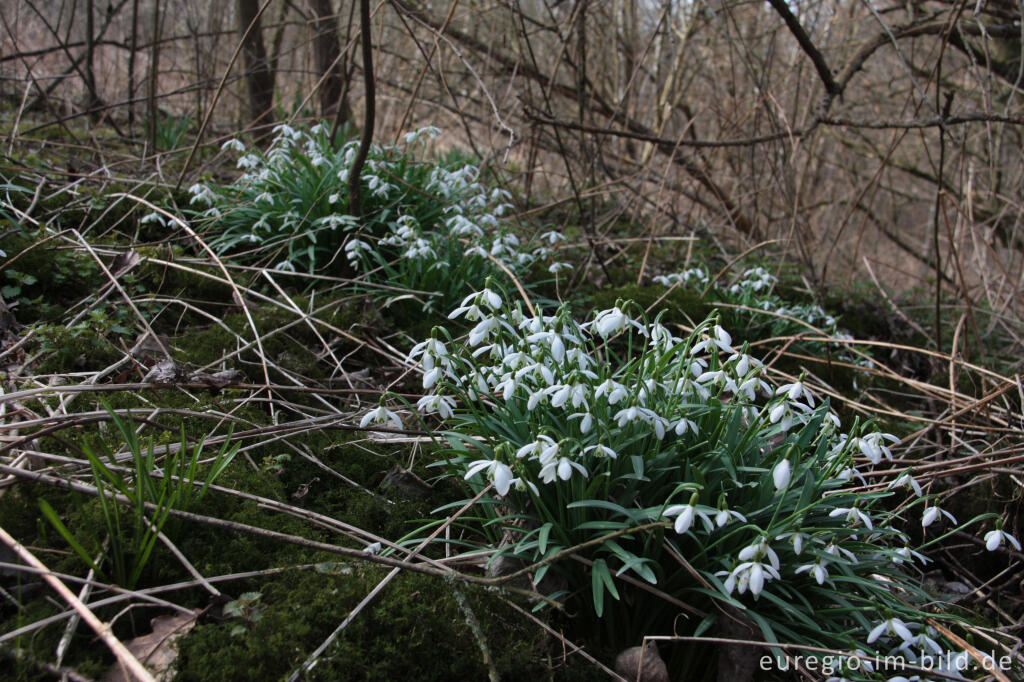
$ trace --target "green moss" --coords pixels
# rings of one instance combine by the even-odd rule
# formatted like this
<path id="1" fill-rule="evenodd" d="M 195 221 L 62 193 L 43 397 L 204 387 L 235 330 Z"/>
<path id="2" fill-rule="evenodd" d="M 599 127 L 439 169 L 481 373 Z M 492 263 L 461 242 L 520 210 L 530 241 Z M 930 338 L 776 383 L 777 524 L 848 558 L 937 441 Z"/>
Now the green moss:
<path id="1" fill-rule="evenodd" d="M 181 642 L 177 681 L 199 680 L 280 679 L 299 666 L 386 574 L 384 569 L 335 562 L 328 573 L 318 571 L 290 572 L 258 582 L 260 615 L 257 620 L 202 624 L 195 629 Z M 476 680 L 488 677 L 481 652 L 453 595 L 452 586 L 439 579 L 404 572 L 388 585 L 375 600 L 351 622 L 304 679 L 321 680 Z M 540 630 L 513 611 L 497 595 L 466 586 L 465 593 L 481 627 L 499 673 L 511 680 L 540 675 L 549 679 L 598 679 L 594 669 L 574 663 L 550 672 L 545 659 L 556 654 L 556 642 L 545 640 Z M 231 634 L 241 624 L 241 634 Z"/>

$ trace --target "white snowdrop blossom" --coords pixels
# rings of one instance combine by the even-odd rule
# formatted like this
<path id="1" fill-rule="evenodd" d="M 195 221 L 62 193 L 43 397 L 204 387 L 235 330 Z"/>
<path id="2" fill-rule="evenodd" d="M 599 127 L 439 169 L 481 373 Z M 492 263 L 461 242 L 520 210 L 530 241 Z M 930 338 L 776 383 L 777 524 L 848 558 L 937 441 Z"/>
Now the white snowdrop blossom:
<path id="1" fill-rule="evenodd" d="M 923 496 L 923 492 L 920 485 L 908 471 L 903 473 L 891 482 L 886 488 L 890 490 L 899 487 L 904 487 L 912 490 L 917 497 Z M 923 524 L 926 526 L 931 524 Z"/>
<path id="2" fill-rule="evenodd" d="M 454 415 L 455 403 L 454 399 L 448 396 L 438 395 L 427 395 L 417 401 L 417 410 L 425 414 L 437 414 L 443 419 L 449 419 Z"/>
<path id="3" fill-rule="evenodd" d="M 899 637 L 902 642 L 908 642 L 914 639 L 913 634 L 904 622 L 898 618 L 894 617 L 877 624 L 869 633 L 867 640 L 868 645 L 878 641 L 883 634 L 890 637 Z"/>
<path id="4" fill-rule="evenodd" d="M 926 528 L 931 525 L 943 515 L 947 517 L 953 524 L 957 523 L 956 519 L 950 512 L 943 510 L 937 505 L 928 506 L 922 516 L 922 526 Z"/>
<path id="5" fill-rule="evenodd" d="M 737 520 L 746 523 L 747 521 L 746 517 L 742 514 L 736 511 L 730 510 L 727 508 L 722 508 L 716 514 L 714 520 L 716 526 L 720 528 L 725 526 L 732 520 Z"/>
<path id="6" fill-rule="evenodd" d="M 900 439 L 894 435 L 877 432 L 873 432 L 861 437 L 853 438 L 852 442 L 860 451 L 864 456 L 868 458 L 873 465 L 877 465 L 882 461 L 883 457 L 891 461 L 893 457 L 891 450 L 885 444 L 886 439 L 887 440 L 896 444 L 900 444 Z"/>
<path id="7" fill-rule="evenodd" d="M 668 517 L 676 517 L 673 526 L 676 533 L 681 535 L 685 533 L 689 530 L 696 519 L 701 520 L 706 530 L 710 531 L 714 528 L 714 524 L 706 509 L 692 502 L 685 505 L 673 505 L 669 507 L 663 512 L 663 516 Z"/>
<path id="8" fill-rule="evenodd" d="M 617 306 L 599 312 L 591 325 L 602 338 L 607 338 L 620 332 L 630 325 L 641 326 L 634 321 Z"/>
<path id="9" fill-rule="evenodd" d="M 815 563 L 802 565 L 795 569 L 796 574 L 807 572 L 812 576 L 819 585 L 823 585 L 825 581 L 829 576 L 827 568 L 827 561 L 820 557 Z"/>
<path id="10" fill-rule="evenodd" d="M 595 399 L 607 396 L 606 400 L 609 405 L 614 405 L 629 395 L 625 386 L 609 378 L 600 384 L 595 388 L 594 395 Z"/>
<path id="11" fill-rule="evenodd" d="M 792 533 L 786 533 L 778 536 L 778 539 L 782 540 L 786 539 L 790 539 L 793 547 L 794 554 L 798 556 L 802 554 L 804 542 L 808 537 L 806 534 L 799 532 L 794 532 Z"/>
<path id="12" fill-rule="evenodd" d="M 241 153 L 246 152 L 245 144 L 236 138 L 233 138 L 228 140 L 221 145 L 221 150 L 226 151 L 235 151 Z"/>
<path id="13" fill-rule="evenodd" d="M 584 448 L 583 452 L 586 453 L 594 452 L 597 456 L 606 457 L 613 459 L 617 459 L 618 455 L 614 450 L 602 444 L 596 444 Z"/>
<path id="14" fill-rule="evenodd" d="M 863 512 L 855 506 L 851 508 L 835 508 L 828 514 L 832 518 L 843 517 L 850 526 L 862 525 L 868 529 L 873 530 L 873 524 L 869 515 Z"/>
<path id="15" fill-rule="evenodd" d="M 791 474 L 791 465 L 788 459 L 782 459 L 773 469 L 772 473 L 774 485 L 776 490 L 781 492 L 787 488 L 790 482 Z"/>
<path id="16" fill-rule="evenodd" d="M 383 404 L 370 411 L 362 417 L 359 424 L 360 428 L 364 428 L 371 424 L 388 424 L 391 428 L 398 429 L 402 429 L 403 425 L 401 419 L 398 414 L 388 409 Z"/>
<path id="17" fill-rule="evenodd" d="M 167 224 L 165 218 L 160 214 L 154 211 L 149 213 L 142 217 L 139 221 L 140 224 L 157 223 L 158 225 L 166 227 Z"/>
<path id="18" fill-rule="evenodd" d="M 732 354 L 735 352 L 732 346 L 732 338 L 730 334 L 719 325 L 715 325 L 710 333 L 705 335 L 704 339 L 694 345 L 691 351 L 691 355 L 697 355 L 709 349 L 713 348 L 719 351 Z"/>
<path id="19" fill-rule="evenodd" d="M 987 532 L 984 537 L 987 550 L 991 552 L 999 548 L 1004 542 L 1008 542 L 1016 551 L 1021 551 L 1021 543 L 1013 536 L 1000 529 L 996 529 Z"/>
<path id="20" fill-rule="evenodd" d="M 815 399 L 812 392 L 800 381 L 783 385 L 776 389 L 775 394 L 777 396 L 784 394 L 790 402 L 795 402 L 803 399 L 807 406 L 813 408 L 815 405 Z"/>
<path id="21" fill-rule="evenodd" d="M 468 467 L 463 479 L 468 480 L 482 471 L 494 485 L 499 495 L 504 496 L 509 492 L 514 478 L 512 470 L 509 466 L 498 460 L 477 460 Z"/>
<path id="22" fill-rule="evenodd" d="M 588 478 L 588 473 L 586 468 L 577 462 L 567 457 L 560 457 L 556 459 L 554 457 L 540 468 L 539 476 L 544 483 L 551 483 L 557 478 L 567 482 L 572 476 L 574 471 L 580 474 L 584 479 Z"/>

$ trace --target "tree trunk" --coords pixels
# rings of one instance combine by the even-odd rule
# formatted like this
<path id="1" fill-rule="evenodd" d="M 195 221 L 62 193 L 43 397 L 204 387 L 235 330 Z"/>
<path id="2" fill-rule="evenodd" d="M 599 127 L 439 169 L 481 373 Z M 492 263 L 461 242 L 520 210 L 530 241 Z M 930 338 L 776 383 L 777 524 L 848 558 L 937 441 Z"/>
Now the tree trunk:
<path id="1" fill-rule="evenodd" d="M 237 0 L 238 28 L 243 41 L 243 52 L 246 82 L 248 91 L 251 121 L 255 125 L 265 125 L 273 122 L 275 75 L 270 66 L 262 35 L 259 0 Z"/>
<path id="2" fill-rule="evenodd" d="M 340 47 L 338 21 L 330 0 L 309 0 L 309 5 L 316 19 L 312 22 L 313 36 L 313 46 L 317 71 L 321 79 L 319 93 L 321 116 L 326 119 L 337 115 L 340 106 L 343 120 L 351 119 L 347 101 L 342 100 L 347 91 L 345 64 Z"/>

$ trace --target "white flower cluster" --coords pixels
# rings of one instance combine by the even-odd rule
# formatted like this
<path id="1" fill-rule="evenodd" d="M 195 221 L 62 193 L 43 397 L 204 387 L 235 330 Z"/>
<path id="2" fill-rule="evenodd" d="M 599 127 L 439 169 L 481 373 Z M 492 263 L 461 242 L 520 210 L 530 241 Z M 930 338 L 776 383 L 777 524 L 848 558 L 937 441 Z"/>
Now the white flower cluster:
<path id="1" fill-rule="evenodd" d="M 232 220 L 220 223 L 224 233 L 214 245 L 223 249 L 253 244 L 287 244 L 286 260 L 276 267 L 309 270 L 317 249 L 325 250 L 325 260 L 333 260 L 339 241 L 350 265 L 365 272 L 388 270 L 388 263 L 400 262 L 402 267 L 389 269 L 407 272 L 410 268 L 446 270 L 451 266 L 447 255 L 457 246 L 460 259 L 494 260 L 516 273 L 539 262 L 551 262 L 553 243 L 562 235 L 546 236 L 545 243 L 527 248 L 502 221 L 513 208 L 507 190 L 486 188 L 479 180 L 480 169 L 471 163 L 455 167 L 415 161 L 413 150 L 441 132 L 431 125 L 406 134 L 401 144 L 393 146 L 372 145 L 361 176 L 369 198 L 385 209 L 371 212 L 361 222 L 344 213 L 348 177 L 359 146 L 354 140 L 337 149 L 332 147 L 327 129 L 317 126 L 308 131 L 278 125 L 268 152 L 249 151 L 239 140 L 228 140 L 222 148 L 240 154 L 237 166 L 245 172 L 231 187 L 221 191 L 199 183 L 192 187 L 192 204 L 207 205 L 199 216 L 217 220 L 230 209 Z M 340 232 L 340 236 L 327 239 L 321 234 Z M 416 282 L 390 282 L 415 288 Z"/>
<path id="2" fill-rule="evenodd" d="M 834 339 L 848 341 L 853 338 L 849 333 L 839 328 L 837 319 L 817 304 L 789 304 L 772 292 L 779 279 L 762 267 L 754 267 L 746 270 L 733 282 L 720 287 L 716 281 L 712 289 L 725 302 L 761 309 L 775 316 L 774 334 L 799 333 L 808 331 L 806 327 L 788 322 L 785 318 L 791 318 L 808 324 Z M 705 268 L 693 267 L 681 272 L 655 276 L 651 280 L 664 286 L 686 286 L 703 291 L 708 286 L 710 279 Z M 850 353 L 844 345 L 836 347 L 839 359 L 870 368 L 874 364 L 862 355 Z M 862 354 L 867 352 L 861 348 Z"/>
<path id="3" fill-rule="evenodd" d="M 888 490 L 868 496 L 850 487 L 858 465 L 890 464 L 898 437 L 877 431 L 841 432 L 840 421 L 801 379 L 778 387 L 768 383 L 763 366 L 711 319 L 685 339 L 674 336 L 664 325 L 633 319 L 623 304 L 597 313 L 589 322 L 578 324 L 564 306 L 552 314 L 526 314 L 520 306 L 506 306 L 501 294 L 489 288 L 467 296 L 450 316 L 471 324 L 467 337 L 453 341 L 440 329 L 413 349 L 408 359 L 422 368 L 425 395 L 416 406 L 424 414 L 436 413 L 482 437 L 476 459 L 470 446 L 460 466 L 467 481 L 483 476 L 501 496 L 528 514 L 556 499 L 579 505 L 615 505 L 590 498 L 594 491 L 641 486 L 631 499 L 633 522 L 666 520 L 679 536 L 703 546 L 736 547 L 705 569 L 724 593 L 761 595 L 773 581 L 795 585 L 807 580 L 838 590 L 856 575 L 874 590 L 888 590 L 871 576 L 923 557 L 909 547 L 909 537 L 895 526 L 900 517 L 876 502 L 898 487 L 908 490 L 912 504 L 929 504 L 909 470 L 896 478 Z M 999 528 L 984 538 L 990 549 L 1017 541 Z M 936 521 L 935 504 L 924 507 L 925 526 Z M 699 483 L 683 473 L 690 467 L 704 467 Z M 645 498 L 644 481 L 650 483 L 655 499 Z M 672 499 L 686 493 L 688 504 Z"/>

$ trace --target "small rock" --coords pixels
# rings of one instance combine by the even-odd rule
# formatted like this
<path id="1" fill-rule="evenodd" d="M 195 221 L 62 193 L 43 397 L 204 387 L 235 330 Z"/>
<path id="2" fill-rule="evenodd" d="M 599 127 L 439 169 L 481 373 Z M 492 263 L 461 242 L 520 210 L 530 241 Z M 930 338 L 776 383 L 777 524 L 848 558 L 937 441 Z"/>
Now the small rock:
<path id="1" fill-rule="evenodd" d="M 644 646 L 632 647 L 623 651 L 616 657 L 614 669 L 617 673 L 634 682 L 669 682 L 669 676 L 667 668 L 659 653 L 655 642 L 650 641 Z"/>

